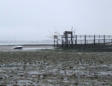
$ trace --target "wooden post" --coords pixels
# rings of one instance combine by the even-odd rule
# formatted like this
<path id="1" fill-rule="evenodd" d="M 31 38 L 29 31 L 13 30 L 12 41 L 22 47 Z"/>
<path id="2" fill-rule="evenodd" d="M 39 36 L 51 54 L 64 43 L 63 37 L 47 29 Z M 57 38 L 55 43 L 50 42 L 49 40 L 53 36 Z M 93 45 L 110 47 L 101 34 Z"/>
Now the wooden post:
<path id="1" fill-rule="evenodd" d="M 86 38 L 87 36 L 86 35 L 84 36 L 85 44 L 86 46 L 86 40 L 87 42 Z"/>
<path id="2" fill-rule="evenodd" d="M 94 34 L 94 46 L 96 43 L 96 36 Z"/>
<path id="3" fill-rule="evenodd" d="M 104 36 L 104 46 L 105 44 L 105 34 Z"/>
<path id="4" fill-rule="evenodd" d="M 75 35 L 75 43 L 77 46 L 77 35 Z"/>
<path id="5" fill-rule="evenodd" d="M 68 34 L 65 34 L 65 46 L 68 47 Z"/>
<path id="6" fill-rule="evenodd" d="M 71 44 L 73 48 L 73 33 L 71 33 Z"/>

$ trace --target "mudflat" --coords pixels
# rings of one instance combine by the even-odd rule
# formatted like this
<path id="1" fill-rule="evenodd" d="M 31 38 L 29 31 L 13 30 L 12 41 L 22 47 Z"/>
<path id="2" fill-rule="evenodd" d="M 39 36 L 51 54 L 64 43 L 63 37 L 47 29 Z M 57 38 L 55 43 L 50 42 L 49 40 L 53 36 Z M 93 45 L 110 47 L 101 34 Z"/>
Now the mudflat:
<path id="1" fill-rule="evenodd" d="M 112 52 L 77 52 L 70 50 L 71 51 L 67 50 L 41 50 L 39 51 L 19 51 L 13 52 L 15 51 L 0 52 L 0 85 L 23 85 L 42 86 L 111 86 L 112 84 Z"/>

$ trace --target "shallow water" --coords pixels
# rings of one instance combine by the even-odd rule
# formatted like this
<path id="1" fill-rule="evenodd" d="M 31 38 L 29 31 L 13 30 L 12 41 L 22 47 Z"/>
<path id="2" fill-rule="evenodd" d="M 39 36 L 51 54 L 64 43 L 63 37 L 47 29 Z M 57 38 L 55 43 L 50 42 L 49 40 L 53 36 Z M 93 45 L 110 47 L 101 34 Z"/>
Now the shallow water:
<path id="1" fill-rule="evenodd" d="M 52 46 L 41 46 L 35 45 L 29 46 L 31 45 L 27 46 L 23 46 L 23 49 L 15 49 L 13 48 L 17 46 L 13 45 L 0 45 L 0 51 L 35 51 L 45 49 L 54 49 L 54 47 Z"/>

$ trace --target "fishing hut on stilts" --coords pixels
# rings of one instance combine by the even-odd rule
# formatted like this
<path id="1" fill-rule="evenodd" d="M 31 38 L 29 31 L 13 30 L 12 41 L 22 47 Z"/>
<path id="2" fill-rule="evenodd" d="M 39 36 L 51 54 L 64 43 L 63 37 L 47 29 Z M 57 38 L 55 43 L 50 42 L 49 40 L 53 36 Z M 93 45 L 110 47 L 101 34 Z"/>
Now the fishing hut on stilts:
<path id="1" fill-rule="evenodd" d="M 69 49 L 72 48 L 74 49 L 87 50 L 85 49 L 90 50 L 88 49 L 95 50 L 112 50 L 112 35 L 81 35 L 73 34 L 73 31 L 64 31 L 63 35 L 59 36 L 58 35 L 54 35 L 54 46 L 60 48 L 64 48 Z"/>
<path id="2" fill-rule="evenodd" d="M 58 40 L 58 35 L 55 34 L 53 37 L 54 39 L 54 47 L 59 47 L 59 42 L 58 44 L 59 38 Z"/>

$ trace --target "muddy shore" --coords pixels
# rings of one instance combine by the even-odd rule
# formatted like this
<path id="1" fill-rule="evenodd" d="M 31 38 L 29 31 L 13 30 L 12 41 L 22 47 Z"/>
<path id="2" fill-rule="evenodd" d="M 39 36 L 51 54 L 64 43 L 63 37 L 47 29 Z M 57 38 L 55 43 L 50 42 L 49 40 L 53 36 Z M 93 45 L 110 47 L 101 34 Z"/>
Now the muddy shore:
<path id="1" fill-rule="evenodd" d="M 8 86 L 15 85 L 28 85 L 26 84 L 33 86 L 111 86 L 112 84 L 112 52 L 82 52 L 66 51 L 58 50 L 60 51 L 54 50 L 41 50 L 39 51 L 22 51 L 12 52 L 14 51 L 6 52 L 0 52 L 0 85 L 10 85 Z"/>

